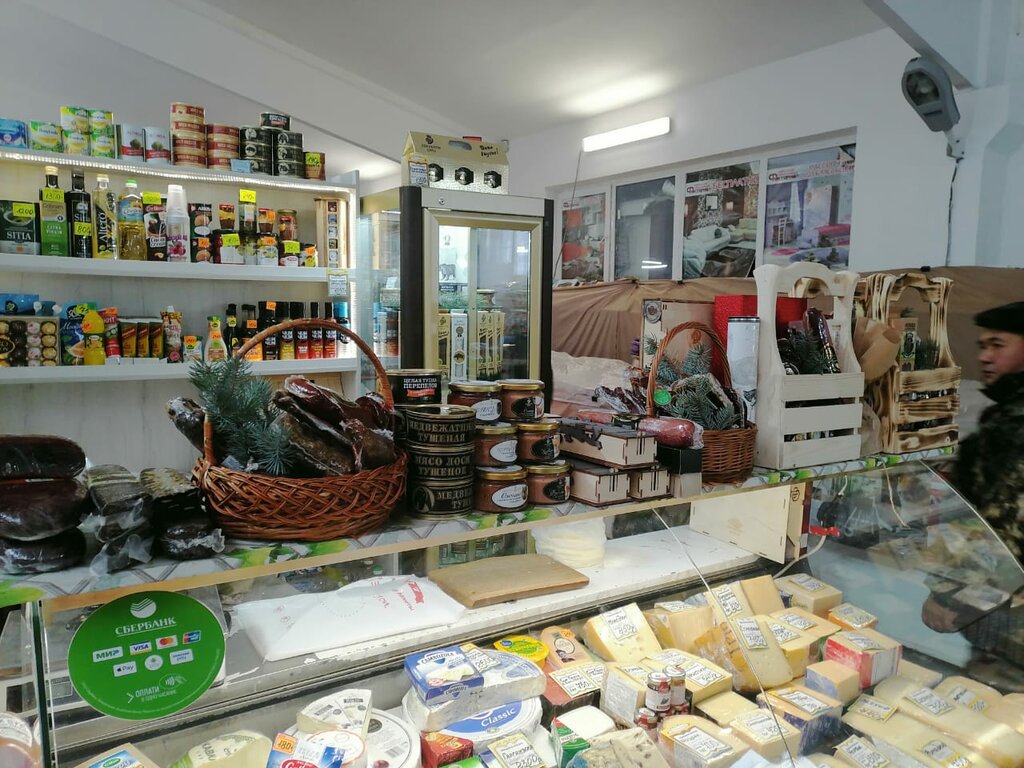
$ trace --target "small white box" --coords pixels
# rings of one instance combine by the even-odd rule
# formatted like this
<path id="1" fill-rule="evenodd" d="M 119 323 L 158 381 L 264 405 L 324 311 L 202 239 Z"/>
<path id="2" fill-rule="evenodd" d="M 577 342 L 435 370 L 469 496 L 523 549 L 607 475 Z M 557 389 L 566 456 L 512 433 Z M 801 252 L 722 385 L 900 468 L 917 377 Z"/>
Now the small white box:
<path id="1" fill-rule="evenodd" d="M 576 500 L 597 506 L 601 506 L 626 501 L 629 493 L 630 479 L 629 474 L 613 467 L 607 467 L 580 461 L 571 460 L 571 497 Z"/>
<path id="2" fill-rule="evenodd" d="M 623 468 L 635 468 L 651 466 L 656 463 L 656 441 L 654 436 L 642 433 L 636 430 L 610 425 L 602 425 L 577 419 L 563 419 L 561 428 L 562 436 L 561 453 L 568 456 L 581 458 L 587 461 L 609 466 Z"/>

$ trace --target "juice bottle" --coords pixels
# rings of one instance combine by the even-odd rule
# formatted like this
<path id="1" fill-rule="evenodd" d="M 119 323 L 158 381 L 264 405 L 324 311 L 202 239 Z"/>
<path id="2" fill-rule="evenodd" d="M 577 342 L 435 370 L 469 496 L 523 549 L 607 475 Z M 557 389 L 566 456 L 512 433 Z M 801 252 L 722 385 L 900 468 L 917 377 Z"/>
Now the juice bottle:
<path id="1" fill-rule="evenodd" d="M 213 315 L 208 317 L 208 336 L 203 355 L 204 362 L 218 361 L 227 359 L 228 350 L 222 334 L 220 317 Z"/>
<path id="2" fill-rule="evenodd" d="M 97 177 L 97 186 L 92 195 L 93 211 L 93 246 L 92 253 L 94 259 L 118 259 L 117 214 L 117 194 L 109 188 L 109 176 L 100 173 Z"/>
<path id="3" fill-rule="evenodd" d="M 147 245 L 143 220 L 143 211 L 142 196 L 135 181 L 130 179 L 125 182 L 125 188 L 118 200 L 118 246 L 119 258 L 123 260 L 147 260 Z"/>
<path id="4" fill-rule="evenodd" d="M 78 169 L 72 172 L 72 188 L 65 196 L 67 215 L 70 231 L 70 256 L 80 258 L 91 258 L 93 254 L 92 203 L 90 194 L 85 190 L 85 180 L 84 173 Z"/>

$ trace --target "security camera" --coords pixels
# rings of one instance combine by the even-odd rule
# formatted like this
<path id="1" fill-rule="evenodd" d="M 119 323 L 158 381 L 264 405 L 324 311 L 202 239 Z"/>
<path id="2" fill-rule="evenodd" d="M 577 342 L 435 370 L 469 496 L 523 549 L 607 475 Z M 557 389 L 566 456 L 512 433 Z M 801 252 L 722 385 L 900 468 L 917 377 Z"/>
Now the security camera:
<path id="1" fill-rule="evenodd" d="M 902 92 L 907 101 L 921 117 L 929 129 L 936 132 L 950 130 L 959 122 L 960 114 L 955 101 L 951 80 L 941 66 L 929 59 L 918 57 L 909 61 L 905 68 L 902 79 Z"/>

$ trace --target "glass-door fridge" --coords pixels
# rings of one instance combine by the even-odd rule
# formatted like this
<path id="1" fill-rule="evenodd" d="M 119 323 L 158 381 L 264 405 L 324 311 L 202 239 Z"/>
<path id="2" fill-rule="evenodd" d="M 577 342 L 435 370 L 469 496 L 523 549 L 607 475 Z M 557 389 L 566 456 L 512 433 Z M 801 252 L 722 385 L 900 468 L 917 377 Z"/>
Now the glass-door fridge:
<path id="1" fill-rule="evenodd" d="M 551 200 L 407 186 L 362 198 L 359 225 L 361 263 L 353 273 L 358 311 L 357 326 L 364 335 L 371 327 L 375 350 L 386 368 L 440 369 L 445 381 L 541 378 L 550 387 L 551 288 L 553 256 L 553 204 Z M 373 371 L 364 370 L 368 384 Z"/>

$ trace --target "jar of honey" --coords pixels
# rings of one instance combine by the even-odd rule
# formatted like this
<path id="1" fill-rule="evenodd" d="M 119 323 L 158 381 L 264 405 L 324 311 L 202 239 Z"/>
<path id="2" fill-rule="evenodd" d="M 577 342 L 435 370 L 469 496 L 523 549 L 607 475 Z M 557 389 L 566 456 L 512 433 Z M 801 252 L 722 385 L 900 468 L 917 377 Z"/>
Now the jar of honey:
<path id="1" fill-rule="evenodd" d="M 517 425 L 517 455 L 520 462 L 546 462 L 554 460 L 559 456 L 561 443 L 560 422 L 553 420 L 544 420 L 533 422 L 522 422 Z"/>
<path id="2" fill-rule="evenodd" d="M 475 509 L 482 512 L 497 513 L 519 511 L 527 505 L 527 471 L 516 464 L 508 467 L 494 467 L 478 468 L 476 472 Z"/>
<path id="3" fill-rule="evenodd" d="M 501 385 L 502 418 L 517 421 L 532 421 L 542 417 L 545 409 L 544 382 L 539 380 L 523 379 L 507 379 L 496 382 Z"/>
<path id="4" fill-rule="evenodd" d="M 570 467 L 564 459 L 549 463 L 532 465 L 527 467 L 528 503 L 540 505 L 562 503 L 568 501 L 570 493 Z"/>
<path id="5" fill-rule="evenodd" d="M 449 387 L 448 403 L 458 405 L 472 407 L 476 412 L 476 420 L 482 422 L 497 422 L 501 415 L 502 403 L 500 398 L 501 386 L 496 382 L 472 380 L 468 381 L 450 382 Z"/>
<path id="6" fill-rule="evenodd" d="M 474 454 L 473 459 L 476 467 L 496 467 L 516 464 L 518 444 L 516 427 L 512 424 L 501 422 L 496 422 L 492 424 L 480 424 L 477 428 Z"/>

